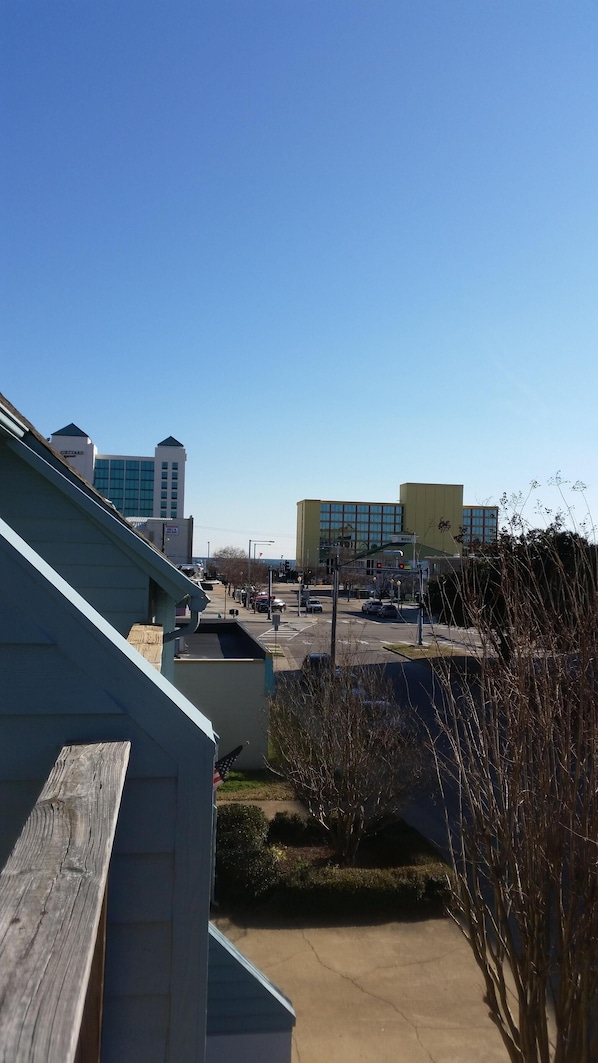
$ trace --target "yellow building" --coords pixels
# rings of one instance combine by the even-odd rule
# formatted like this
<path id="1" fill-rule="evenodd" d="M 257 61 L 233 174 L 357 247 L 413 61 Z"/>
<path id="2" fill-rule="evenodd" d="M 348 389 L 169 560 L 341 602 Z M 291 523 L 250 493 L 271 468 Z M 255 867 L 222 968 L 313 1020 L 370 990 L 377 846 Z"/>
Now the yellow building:
<path id="1" fill-rule="evenodd" d="M 406 562 L 436 556 L 454 556 L 470 550 L 474 544 L 492 542 L 497 538 L 498 508 L 493 506 L 463 506 L 463 485 L 406 483 L 401 485 L 399 502 L 370 502 L 305 499 L 297 503 L 297 566 L 299 570 L 315 570 L 322 567 L 329 569 L 334 558 L 340 556 L 345 564 L 351 561 L 351 555 L 374 554 L 385 544 L 394 543 L 403 551 Z"/>

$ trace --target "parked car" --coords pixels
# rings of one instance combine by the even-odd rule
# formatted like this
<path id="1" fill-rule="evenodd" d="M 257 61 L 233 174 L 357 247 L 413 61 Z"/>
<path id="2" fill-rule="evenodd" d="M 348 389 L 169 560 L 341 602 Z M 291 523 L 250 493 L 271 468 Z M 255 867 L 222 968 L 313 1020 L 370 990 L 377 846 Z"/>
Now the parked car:
<path id="1" fill-rule="evenodd" d="M 268 596 L 258 595 L 255 599 L 255 603 L 256 611 L 262 613 L 268 611 Z M 274 597 L 270 599 L 271 611 L 276 611 L 283 612 L 286 608 L 286 603 L 280 599 Z"/>
<path id="2" fill-rule="evenodd" d="M 379 613 L 382 607 L 382 602 L 376 599 L 369 599 L 363 603 L 361 609 L 363 613 L 371 615 Z"/>
<path id="3" fill-rule="evenodd" d="M 331 670 L 332 660 L 330 653 L 322 653 L 310 653 L 306 655 L 302 663 L 301 670 L 305 675 L 320 675 Z"/>
<path id="4" fill-rule="evenodd" d="M 396 605 L 391 603 L 383 605 L 377 614 L 380 619 L 397 619 L 399 614 L 398 615 L 398 610 Z"/>
<path id="5" fill-rule="evenodd" d="M 311 598 L 305 603 L 305 607 L 306 611 L 314 613 L 323 611 L 323 607 L 321 601 L 315 598 Z"/>

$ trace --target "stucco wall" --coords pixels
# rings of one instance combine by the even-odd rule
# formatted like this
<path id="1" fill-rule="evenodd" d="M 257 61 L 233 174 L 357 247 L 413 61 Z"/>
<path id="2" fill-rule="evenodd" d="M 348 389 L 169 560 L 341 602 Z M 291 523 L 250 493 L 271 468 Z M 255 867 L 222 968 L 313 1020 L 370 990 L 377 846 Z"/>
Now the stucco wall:
<path id="1" fill-rule="evenodd" d="M 174 686 L 210 719 L 219 738 L 219 755 L 224 755 L 241 743 L 245 746 L 235 766 L 241 770 L 263 769 L 268 747 L 267 742 L 268 723 L 266 690 L 267 686 L 266 660 L 189 660 L 181 659 L 174 662 Z"/>

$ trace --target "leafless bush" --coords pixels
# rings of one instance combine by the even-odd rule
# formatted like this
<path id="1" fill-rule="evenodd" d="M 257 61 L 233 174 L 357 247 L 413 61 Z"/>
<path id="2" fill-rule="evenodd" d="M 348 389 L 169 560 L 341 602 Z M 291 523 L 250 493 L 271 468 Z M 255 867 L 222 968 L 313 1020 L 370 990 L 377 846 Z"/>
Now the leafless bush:
<path id="1" fill-rule="evenodd" d="M 282 680 L 270 707 L 270 735 L 280 769 L 314 817 L 326 831 L 340 863 L 353 864 L 361 838 L 397 817 L 424 776 L 424 752 L 420 737 L 409 727 L 406 715 L 396 702 L 392 688 L 374 667 L 348 665 Z"/>
<path id="2" fill-rule="evenodd" d="M 557 528 L 503 536 L 481 581 L 479 566 L 466 568 L 462 594 L 483 645 L 478 669 L 470 680 L 457 683 L 448 670 L 443 671 L 444 705 L 439 711 L 440 735 L 437 746 L 437 764 L 445 798 L 455 874 L 452 884 L 455 916 L 468 940 L 485 981 L 485 999 L 513 1063 L 585 1063 L 598 1058 L 597 1012 L 598 990 L 598 604 L 595 548 L 578 535 Z"/>

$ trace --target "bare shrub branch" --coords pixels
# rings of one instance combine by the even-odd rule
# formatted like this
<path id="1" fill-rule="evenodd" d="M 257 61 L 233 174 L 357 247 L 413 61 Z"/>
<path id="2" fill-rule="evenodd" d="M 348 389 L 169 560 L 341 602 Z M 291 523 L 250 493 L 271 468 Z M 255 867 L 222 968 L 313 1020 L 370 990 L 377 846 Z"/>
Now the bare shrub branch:
<path id="1" fill-rule="evenodd" d="M 417 734 L 407 726 L 405 714 L 397 704 L 391 684 L 382 679 L 379 668 L 353 665 L 281 681 L 270 707 L 270 735 L 280 768 L 312 815 L 324 828 L 341 864 L 352 864 L 361 839 L 397 817 L 424 776 L 423 744 Z"/>
<path id="2" fill-rule="evenodd" d="M 598 609 L 596 549 L 574 533 L 554 528 L 502 536 L 492 556 L 465 568 L 462 579 L 463 601 L 483 644 L 479 664 L 464 682 L 456 683 L 448 668 L 443 671 L 444 703 L 438 714 L 441 729 L 435 752 L 445 800 L 455 874 L 452 885 L 455 916 L 466 935 L 484 978 L 487 1004 L 513 1063 L 585 1063 L 598 1058 L 598 846 Z"/>

